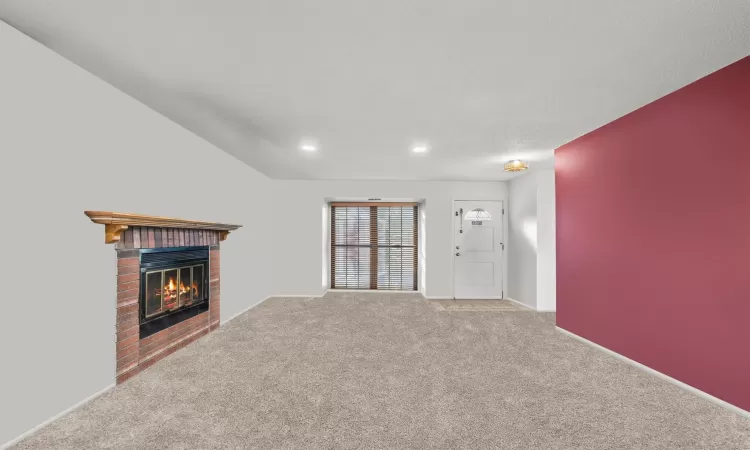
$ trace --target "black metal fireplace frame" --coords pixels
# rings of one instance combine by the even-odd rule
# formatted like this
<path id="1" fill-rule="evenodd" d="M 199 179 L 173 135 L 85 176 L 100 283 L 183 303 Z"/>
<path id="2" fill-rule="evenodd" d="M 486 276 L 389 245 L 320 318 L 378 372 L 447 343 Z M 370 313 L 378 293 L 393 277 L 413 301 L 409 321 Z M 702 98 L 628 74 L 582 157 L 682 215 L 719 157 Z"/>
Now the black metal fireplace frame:
<path id="1" fill-rule="evenodd" d="M 209 310 L 210 298 L 209 277 L 210 269 L 209 246 L 191 246 L 189 247 L 179 247 L 152 249 L 140 249 L 140 256 L 139 321 L 140 321 L 139 338 L 142 339 Z M 176 268 L 193 265 L 205 265 L 203 276 L 203 286 L 206 293 L 205 298 L 197 303 L 172 311 L 167 311 L 151 317 L 146 318 L 146 273 L 150 271 Z"/>

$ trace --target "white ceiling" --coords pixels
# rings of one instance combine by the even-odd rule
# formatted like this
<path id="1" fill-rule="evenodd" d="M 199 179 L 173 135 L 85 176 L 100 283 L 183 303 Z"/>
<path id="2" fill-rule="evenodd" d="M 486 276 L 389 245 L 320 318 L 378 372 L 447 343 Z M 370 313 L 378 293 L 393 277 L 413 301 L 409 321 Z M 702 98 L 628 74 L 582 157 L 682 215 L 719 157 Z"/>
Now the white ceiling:
<path id="1" fill-rule="evenodd" d="M 366 0 L 179 0 L 70 0 L 0 0 L 0 18 L 115 86 L 271 177 L 298 179 L 371 179 L 500 180 L 509 178 L 501 169 L 503 161 L 517 156 L 531 161 L 532 168 L 551 167 L 552 149 L 726 65 L 750 54 L 750 0 Z M 318 140 L 321 150 L 314 154 L 299 152 L 297 143 L 306 137 Z M 408 151 L 414 141 L 428 141 L 432 151 L 422 156 Z"/>

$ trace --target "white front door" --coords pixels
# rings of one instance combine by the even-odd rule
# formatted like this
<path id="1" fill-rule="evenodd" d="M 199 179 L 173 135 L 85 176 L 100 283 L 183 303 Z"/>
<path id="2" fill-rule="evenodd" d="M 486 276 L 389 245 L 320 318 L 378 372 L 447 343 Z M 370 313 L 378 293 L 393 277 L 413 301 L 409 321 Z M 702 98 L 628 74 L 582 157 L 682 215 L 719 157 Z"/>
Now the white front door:
<path id="1" fill-rule="evenodd" d="M 504 249 L 503 232 L 503 201 L 454 201 L 454 297 L 458 299 L 494 299 L 503 297 L 503 253 Z"/>

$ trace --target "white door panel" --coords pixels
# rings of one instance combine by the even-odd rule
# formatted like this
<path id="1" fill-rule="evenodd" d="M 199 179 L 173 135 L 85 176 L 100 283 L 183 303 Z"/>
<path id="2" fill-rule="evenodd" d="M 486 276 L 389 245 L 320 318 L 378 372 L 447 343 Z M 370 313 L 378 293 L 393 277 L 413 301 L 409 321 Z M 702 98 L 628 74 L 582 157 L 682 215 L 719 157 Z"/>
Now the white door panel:
<path id="1" fill-rule="evenodd" d="M 494 285 L 494 264 L 490 262 L 471 262 L 466 265 L 468 267 L 466 281 L 472 285 L 485 287 Z"/>
<path id="2" fill-rule="evenodd" d="M 494 228 L 487 226 L 477 226 L 472 228 L 469 230 L 464 230 L 465 235 L 463 240 L 463 244 L 461 248 L 464 252 L 494 252 Z"/>
<path id="3" fill-rule="evenodd" d="M 504 249 L 503 236 L 503 201 L 454 201 L 454 241 L 455 245 L 454 258 L 454 297 L 459 299 L 464 298 L 503 298 L 503 253 Z M 478 209 L 485 210 L 480 214 L 481 220 L 466 215 L 471 211 Z"/>

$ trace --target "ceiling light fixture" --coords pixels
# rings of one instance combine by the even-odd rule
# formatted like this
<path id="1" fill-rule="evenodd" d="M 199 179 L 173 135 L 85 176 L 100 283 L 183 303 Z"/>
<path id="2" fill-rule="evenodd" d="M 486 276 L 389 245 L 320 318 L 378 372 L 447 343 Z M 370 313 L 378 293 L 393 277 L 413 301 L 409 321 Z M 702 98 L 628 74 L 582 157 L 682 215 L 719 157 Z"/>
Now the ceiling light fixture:
<path id="1" fill-rule="evenodd" d="M 529 164 L 524 161 L 516 159 L 509 161 L 504 164 L 504 171 L 509 172 L 519 172 L 527 170 L 529 168 Z"/>
<path id="2" fill-rule="evenodd" d="M 415 153 L 426 153 L 429 149 L 429 147 L 425 144 L 417 144 L 413 146 L 412 147 L 412 152 Z"/>
<path id="3" fill-rule="evenodd" d="M 317 151 L 317 145 L 316 145 L 312 143 L 303 143 L 299 146 L 300 150 L 308 152 L 312 152 Z"/>

